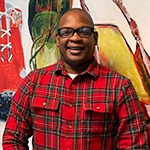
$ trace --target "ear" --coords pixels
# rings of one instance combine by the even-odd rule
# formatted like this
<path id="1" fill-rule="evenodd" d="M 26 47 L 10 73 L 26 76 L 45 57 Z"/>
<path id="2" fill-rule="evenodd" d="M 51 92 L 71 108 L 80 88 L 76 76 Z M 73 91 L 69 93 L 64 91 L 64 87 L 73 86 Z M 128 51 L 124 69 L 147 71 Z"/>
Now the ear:
<path id="1" fill-rule="evenodd" d="M 98 41 L 98 32 L 96 31 L 94 31 L 94 35 L 95 45 L 97 45 Z"/>

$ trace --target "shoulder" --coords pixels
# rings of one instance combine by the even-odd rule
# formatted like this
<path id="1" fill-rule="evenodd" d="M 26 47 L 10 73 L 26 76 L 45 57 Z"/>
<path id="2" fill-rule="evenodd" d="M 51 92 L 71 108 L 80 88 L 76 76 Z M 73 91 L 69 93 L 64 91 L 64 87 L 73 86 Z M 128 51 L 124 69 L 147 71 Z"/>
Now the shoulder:
<path id="1" fill-rule="evenodd" d="M 99 65 L 99 69 L 98 78 L 104 79 L 112 83 L 121 84 L 119 85 L 124 84 L 131 84 L 131 83 L 130 79 L 121 74 L 117 72 L 112 69 L 102 65 Z"/>
<path id="2" fill-rule="evenodd" d="M 56 68 L 57 64 L 56 62 L 55 64 L 49 65 L 49 66 L 37 69 L 36 69 L 32 71 L 26 76 L 25 80 L 29 79 L 31 81 L 35 81 L 39 79 L 39 78 L 43 78 L 45 76 L 50 76 L 55 73 Z"/>
<path id="3" fill-rule="evenodd" d="M 52 74 L 55 70 L 57 63 L 50 65 L 46 67 L 40 68 L 30 72 L 31 75 L 36 74 Z"/>

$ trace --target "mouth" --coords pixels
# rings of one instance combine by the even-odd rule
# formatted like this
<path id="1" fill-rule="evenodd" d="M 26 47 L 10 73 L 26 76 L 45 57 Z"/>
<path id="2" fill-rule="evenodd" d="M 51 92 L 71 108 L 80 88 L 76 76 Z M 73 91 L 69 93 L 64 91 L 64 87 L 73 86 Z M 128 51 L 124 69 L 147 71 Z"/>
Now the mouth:
<path id="1" fill-rule="evenodd" d="M 77 47 L 71 46 L 66 48 L 70 51 L 71 54 L 76 55 L 80 54 L 84 49 L 84 47 L 80 47 L 76 46 Z"/>

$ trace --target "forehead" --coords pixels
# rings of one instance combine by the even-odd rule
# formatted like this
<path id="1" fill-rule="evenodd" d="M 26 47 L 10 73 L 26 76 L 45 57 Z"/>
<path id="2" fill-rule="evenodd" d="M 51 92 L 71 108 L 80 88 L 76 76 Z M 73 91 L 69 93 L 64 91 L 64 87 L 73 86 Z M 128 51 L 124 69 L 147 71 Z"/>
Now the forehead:
<path id="1" fill-rule="evenodd" d="M 59 28 L 65 27 L 78 28 L 84 26 L 88 26 L 93 27 L 93 25 L 94 27 L 93 22 L 91 18 L 86 12 L 79 10 L 73 10 L 71 11 L 70 11 L 64 14 L 60 20 L 59 24 Z"/>

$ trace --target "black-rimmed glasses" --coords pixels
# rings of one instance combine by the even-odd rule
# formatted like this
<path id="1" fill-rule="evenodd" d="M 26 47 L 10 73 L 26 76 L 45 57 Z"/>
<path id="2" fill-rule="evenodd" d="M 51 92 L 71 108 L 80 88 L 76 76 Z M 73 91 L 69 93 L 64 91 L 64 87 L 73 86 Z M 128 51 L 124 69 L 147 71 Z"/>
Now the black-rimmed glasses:
<path id="1" fill-rule="evenodd" d="M 82 38 L 86 38 L 90 36 L 93 31 L 94 33 L 94 28 L 85 26 L 86 27 L 81 27 L 77 29 L 70 28 L 66 27 L 67 28 L 62 28 L 58 29 L 58 33 L 61 37 L 65 38 L 69 38 L 73 36 L 75 32 Z"/>

